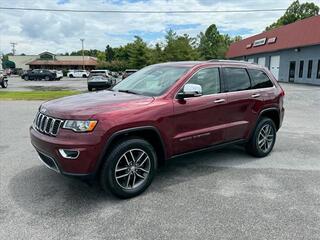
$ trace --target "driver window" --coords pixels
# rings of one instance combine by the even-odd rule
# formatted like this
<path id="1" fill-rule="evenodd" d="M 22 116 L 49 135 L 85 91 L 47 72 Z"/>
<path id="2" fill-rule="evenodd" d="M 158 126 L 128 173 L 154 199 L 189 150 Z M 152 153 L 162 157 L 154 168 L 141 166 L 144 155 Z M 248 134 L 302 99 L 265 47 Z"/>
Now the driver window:
<path id="1" fill-rule="evenodd" d="M 194 75 L 191 78 L 188 82 L 188 83 L 197 84 L 201 86 L 202 88 L 202 94 L 205 95 L 220 93 L 220 84 L 219 69 L 217 68 L 207 68 L 199 71 Z"/>

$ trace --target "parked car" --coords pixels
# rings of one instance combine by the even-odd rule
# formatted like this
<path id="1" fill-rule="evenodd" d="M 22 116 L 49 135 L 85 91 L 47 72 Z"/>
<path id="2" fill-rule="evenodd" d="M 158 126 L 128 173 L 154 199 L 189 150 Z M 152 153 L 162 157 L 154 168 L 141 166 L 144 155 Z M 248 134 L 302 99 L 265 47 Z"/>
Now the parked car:
<path id="1" fill-rule="evenodd" d="M 89 73 L 89 77 L 96 76 L 102 76 L 107 77 L 111 76 L 111 72 L 108 70 L 91 70 L 90 75 Z"/>
<path id="2" fill-rule="evenodd" d="M 139 70 L 135 69 L 128 69 L 126 70 L 125 71 L 122 76 L 122 80 L 126 78 Z"/>
<path id="3" fill-rule="evenodd" d="M 88 71 L 84 70 L 69 70 L 67 74 L 67 77 L 72 78 L 87 78 L 89 75 Z"/>
<path id="4" fill-rule="evenodd" d="M 265 157 L 271 152 L 276 140 L 276 134 L 282 124 L 284 113 L 284 91 L 269 70 L 256 64 L 238 61 L 221 61 L 215 60 L 203 62 L 183 62 L 159 64 L 146 67 L 117 84 L 111 91 L 103 91 L 78 95 L 46 102 L 41 105 L 30 130 L 31 141 L 45 165 L 56 172 L 66 175 L 85 177 L 98 177 L 103 188 L 122 198 L 133 197 L 143 192 L 151 183 L 158 168 L 168 159 L 188 153 L 217 148 L 231 144 L 243 144 L 247 152 L 256 157 Z"/>
<path id="5" fill-rule="evenodd" d="M 96 75 L 98 76 L 93 76 L 89 77 L 87 82 L 88 86 L 88 90 L 91 91 L 94 89 L 103 89 L 110 88 L 112 85 L 114 81 L 112 77 L 108 77 L 108 78 L 104 76 Z"/>
<path id="6" fill-rule="evenodd" d="M 56 74 L 56 80 L 61 80 L 62 77 L 63 79 L 63 72 L 60 70 L 52 70 L 50 71 Z"/>
<path id="7" fill-rule="evenodd" d="M 8 86 L 8 81 L 7 77 L 2 69 L 1 71 L 0 69 L 0 84 L 2 88 L 7 88 Z"/>
<path id="8" fill-rule="evenodd" d="M 49 70 L 41 69 L 33 69 L 35 70 L 30 70 L 22 74 L 21 77 L 22 78 L 27 81 L 30 80 L 43 80 L 49 81 L 56 80 L 57 76 L 56 73 L 53 72 Z"/>

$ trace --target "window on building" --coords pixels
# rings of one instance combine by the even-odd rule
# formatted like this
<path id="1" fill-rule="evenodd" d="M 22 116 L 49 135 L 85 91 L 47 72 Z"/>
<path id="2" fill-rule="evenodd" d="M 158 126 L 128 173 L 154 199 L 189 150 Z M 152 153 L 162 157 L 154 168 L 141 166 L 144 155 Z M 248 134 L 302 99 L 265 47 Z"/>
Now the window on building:
<path id="1" fill-rule="evenodd" d="M 304 61 L 300 61 L 299 70 L 299 78 L 302 78 L 303 76 L 303 75 Z"/>
<path id="2" fill-rule="evenodd" d="M 269 78 L 266 74 L 266 73 L 260 70 L 250 69 L 248 69 L 248 71 L 252 81 L 252 88 L 256 89 L 259 88 L 263 88 L 272 87 L 273 85 L 270 79 Z"/>
<path id="3" fill-rule="evenodd" d="M 228 87 L 228 91 L 230 92 L 234 91 L 238 91 L 250 89 L 251 85 L 250 83 L 250 79 L 247 73 L 246 69 L 240 68 L 223 68 L 223 78 L 226 83 Z"/>
<path id="4" fill-rule="evenodd" d="M 220 84 L 219 69 L 217 68 L 207 68 L 199 71 L 191 77 L 191 78 L 188 82 L 188 83 L 197 84 L 201 86 L 202 88 L 202 94 L 205 95 L 213 94 L 221 92 L 220 91 Z"/>
<path id="5" fill-rule="evenodd" d="M 307 78 L 311 78 L 312 74 L 312 66 L 313 62 L 314 61 L 310 60 L 308 62 L 308 67 Z"/>
<path id="6" fill-rule="evenodd" d="M 320 79 L 320 60 L 318 60 L 317 73 L 317 78 Z"/>

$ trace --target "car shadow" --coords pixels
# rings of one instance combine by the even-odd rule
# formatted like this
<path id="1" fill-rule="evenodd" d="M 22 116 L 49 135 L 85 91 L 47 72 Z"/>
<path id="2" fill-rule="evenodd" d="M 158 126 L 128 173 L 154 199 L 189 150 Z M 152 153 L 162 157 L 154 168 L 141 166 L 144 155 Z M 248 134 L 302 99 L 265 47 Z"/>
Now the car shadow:
<path id="1" fill-rule="evenodd" d="M 109 193 L 104 192 L 97 183 L 93 184 L 89 184 L 74 178 L 64 177 L 50 170 L 43 166 L 35 166 L 21 172 L 11 179 L 9 186 L 11 196 L 17 205 L 33 215 L 37 215 L 56 218 L 79 216 L 89 214 L 107 203 L 109 206 L 121 204 L 128 200 L 121 201 Z M 209 175 L 214 173 L 236 165 L 246 163 L 257 159 L 248 156 L 243 149 L 237 146 L 233 146 L 224 149 L 207 152 L 197 153 L 172 159 L 164 166 L 159 169 L 155 180 L 149 189 L 144 193 L 142 197 L 153 198 L 152 192 L 165 192 L 167 188 L 174 186 L 183 182 L 187 182 L 203 176 Z"/>

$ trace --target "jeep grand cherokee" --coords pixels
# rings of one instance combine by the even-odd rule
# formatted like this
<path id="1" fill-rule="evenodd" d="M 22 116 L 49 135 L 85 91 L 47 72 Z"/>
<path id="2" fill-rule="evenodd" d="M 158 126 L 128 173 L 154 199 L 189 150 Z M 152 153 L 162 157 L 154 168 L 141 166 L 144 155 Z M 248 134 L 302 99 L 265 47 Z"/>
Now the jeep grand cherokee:
<path id="1" fill-rule="evenodd" d="M 276 134 L 282 123 L 284 112 L 283 104 L 284 92 L 274 77 L 267 69 L 254 64 L 244 62 L 215 60 L 204 62 L 181 62 L 158 64 L 146 67 L 122 81 L 110 90 L 83 94 L 50 101 L 41 105 L 30 130 L 31 141 L 44 164 L 51 169 L 61 174 L 81 177 L 88 176 L 98 176 L 103 188 L 122 198 L 134 197 L 144 191 L 151 183 L 158 166 L 173 157 L 196 151 L 224 146 L 228 144 L 243 143 L 247 152 L 257 157 L 267 156 L 272 150 L 276 140 Z"/>

